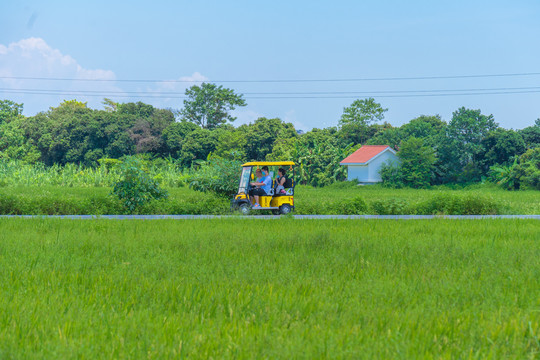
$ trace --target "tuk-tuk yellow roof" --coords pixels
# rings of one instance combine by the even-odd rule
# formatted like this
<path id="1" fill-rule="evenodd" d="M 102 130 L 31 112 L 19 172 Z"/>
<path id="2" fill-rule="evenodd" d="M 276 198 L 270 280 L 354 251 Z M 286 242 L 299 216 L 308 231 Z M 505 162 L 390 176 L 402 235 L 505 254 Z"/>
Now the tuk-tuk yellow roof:
<path id="1" fill-rule="evenodd" d="M 295 163 L 291 161 L 276 161 L 272 162 L 268 161 L 255 161 L 253 162 L 248 162 L 243 164 L 242 167 L 255 166 L 271 166 L 290 165 L 292 166 L 296 164 Z"/>

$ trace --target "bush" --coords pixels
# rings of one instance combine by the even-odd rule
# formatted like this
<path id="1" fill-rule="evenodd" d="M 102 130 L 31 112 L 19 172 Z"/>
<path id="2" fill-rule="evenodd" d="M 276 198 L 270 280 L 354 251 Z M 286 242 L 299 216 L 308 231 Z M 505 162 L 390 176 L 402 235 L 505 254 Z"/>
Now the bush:
<path id="1" fill-rule="evenodd" d="M 404 186 L 403 176 L 400 164 L 392 161 L 389 161 L 382 164 L 380 168 L 379 173 L 381 177 L 383 186 L 389 188 L 403 188 Z"/>
<path id="2" fill-rule="evenodd" d="M 426 188 L 430 186 L 431 180 L 434 176 L 434 165 L 436 161 L 436 157 L 434 151 L 431 146 L 426 146 L 423 139 L 412 137 L 407 140 L 402 142 L 398 153 L 397 154 L 400 160 L 399 163 L 387 163 L 383 164 L 379 172 L 383 181 L 383 186 L 394 188 L 410 187 L 415 188 Z"/>
<path id="3" fill-rule="evenodd" d="M 376 214 L 381 215 L 401 215 L 410 213 L 406 202 L 402 200 L 396 199 L 388 199 L 386 200 L 378 200 L 371 203 L 371 207 Z"/>
<path id="4" fill-rule="evenodd" d="M 348 199 L 342 202 L 338 202 L 334 203 L 329 206 L 329 212 L 333 214 L 354 215 L 358 215 L 367 213 L 367 205 L 363 198 L 359 196 L 351 199 Z"/>
<path id="5" fill-rule="evenodd" d="M 121 180 L 117 182 L 114 186 L 112 193 L 118 197 L 122 202 L 125 208 L 131 212 L 133 212 L 138 208 L 154 199 L 163 199 L 168 197 L 167 191 L 160 188 L 158 182 L 150 177 L 146 171 L 142 167 L 141 160 L 135 157 L 128 157 L 120 166 L 121 176 Z"/>
<path id="6" fill-rule="evenodd" d="M 233 160 L 214 158 L 213 158 L 201 163 L 200 167 L 191 177 L 190 187 L 196 191 L 207 192 L 212 192 L 219 195 L 229 197 L 235 195 L 238 189 L 238 183 L 241 172 L 241 162 Z"/>
<path id="7" fill-rule="evenodd" d="M 416 205 L 416 213 L 424 215 L 438 214 L 455 215 L 492 215 L 501 213 L 502 208 L 501 204 L 494 200 L 493 198 L 476 194 L 457 195 L 449 194 L 440 194 Z"/>

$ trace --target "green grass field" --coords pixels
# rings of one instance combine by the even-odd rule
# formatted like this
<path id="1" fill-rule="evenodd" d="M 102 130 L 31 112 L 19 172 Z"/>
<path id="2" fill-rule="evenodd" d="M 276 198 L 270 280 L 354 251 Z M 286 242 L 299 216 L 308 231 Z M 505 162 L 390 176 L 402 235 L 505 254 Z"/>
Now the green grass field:
<path id="1" fill-rule="evenodd" d="M 441 187 L 428 190 L 408 189 L 389 189 L 378 186 L 352 186 L 346 183 L 340 183 L 324 188 L 314 188 L 300 185 L 296 189 L 295 202 L 297 214 L 427 214 L 435 213 L 460 214 L 476 213 L 483 214 L 540 214 L 540 191 L 506 191 L 494 186 L 477 186 L 456 190 Z M 111 188 L 103 187 L 17 186 L 0 187 L 0 214 L 118 214 L 125 213 L 119 202 L 110 197 Z M 168 200 L 150 203 L 138 211 L 143 214 L 230 214 L 230 199 L 219 197 L 213 194 L 196 192 L 186 187 L 168 188 L 170 196 Z M 439 209 L 442 204 L 456 202 L 456 198 L 472 206 L 457 205 L 449 209 Z M 351 208 L 351 203 L 360 196 L 366 204 L 366 209 Z M 426 205 L 433 205 L 429 202 L 437 203 L 435 210 Z"/>
<path id="2" fill-rule="evenodd" d="M 0 359 L 39 358 L 215 358 L 497 358 L 533 359 L 540 357 L 540 222 L 533 220 L 402 220 L 298 220 L 286 218 L 272 221 L 241 219 L 174 221 L 120 221 L 104 220 L 82 221 L 50 219 L 0 219 Z"/>

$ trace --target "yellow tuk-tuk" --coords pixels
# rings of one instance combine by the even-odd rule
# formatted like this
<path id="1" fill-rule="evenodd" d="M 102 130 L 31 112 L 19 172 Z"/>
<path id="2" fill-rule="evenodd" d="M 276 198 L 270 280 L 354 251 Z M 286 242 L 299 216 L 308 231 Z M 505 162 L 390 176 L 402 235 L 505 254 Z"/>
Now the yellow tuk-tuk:
<path id="1" fill-rule="evenodd" d="M 240 178 L 238 192 L 231 201 L 231 210 L 235 211 L 239 211 L 244 215 L 248 215 L 250 212 L 258 210 L 271 210 L 273 214 L 277 215 L 282 214 L 287 214 L 294 210 L 294 189 L 295 185 L 294 180 L 294 162 L 290 161 L 278 161 L 274 162 L 264 161 L 260 162 L 247 162 L 242 165 L 242 172 Z M 255 181 L 255 170 L 264 166 L 268 166 L 270 170 L 269 175 L 272 179 L 272 188 L 267 196 L 260 196 L 259 201 L 260 207 L 253 208 L 252 197 L 249 192 L 252 188 L 251 183 Z M 276 193 L 275 188 L 276 188 L 274 170 L 276 174 L 279 167 L 284 168 L 290 176 L 286 176 L 283 192 Z"/>

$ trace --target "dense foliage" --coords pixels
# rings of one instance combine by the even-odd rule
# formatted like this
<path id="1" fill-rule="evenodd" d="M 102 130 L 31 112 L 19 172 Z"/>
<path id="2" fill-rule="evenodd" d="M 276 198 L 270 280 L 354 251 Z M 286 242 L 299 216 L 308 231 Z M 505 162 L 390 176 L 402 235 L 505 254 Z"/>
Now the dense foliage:
<path id="1" fill-rule="evenodd" d="M 125 208 L 132 212 L 154 199 L 166 199 L 168 195 L 167 191 L 161 188 L 156 180 L 152 179 L 144 169 L 140 160 L 135 157 L 127 157 L 120 165 L 121 178 L 118 182 L 114 184 L 112 194 L 118 197 L 122 202 Z"/>
<path id="2" fill-rule="evenodd" d="M 212 192 L 219 195 L 230 197 L 237 193 L 238 187 L 238 181 L 241 171 L 241 162 L 233 160 L 214 158 L 200 163 L 200 167 L 191 177 L 190 187 L 197 191 L 208 192 Z"/>
<path id="3" fill-rule="evenodd" d="M 303 133 L 296 130 L 293 125 L 278 118 L 260 117 L 251 123 L 234 127 L 230 124 L 234 119 L 230 112 L 234 107 L 247 105 L 241 94 L 219 86 L 204 83 L 186 90 L 187 99 L 182 110 L 160 109 L 144 103 L 117 103 L 105 98 L 103 110 L 88 108 L 86 104 L 75 100 L 64 101 L 58 106 L 30 117 L 22 116 L 22 105 L 8 100 L 0 101 L 0 159 L 16 160 L 28 164 L 43 164 L 47 166 L 82 166 L 99 169 L 102 159 L 117 159 L 132 155 L 142 155 L 150 159 L 165 159 L 181 169 L 208 169 L 200 163 L 209 159 L 240 162 L 252 160 L 292 160 L 298 163 L 297 183 L 315 186 L 324 186 L 346 179 L 347 169 L 339 164 L 342 159 L 364 144 L 389 145 L 398 151 L 400 163 L 387 165 L 381 172 L 387 186 L 424 188 L 441 184 L 466 184 L 491 180 L 508 189 L 538 188 L 537 150 L 540 146 L 540 118 L 532 126 L 519 130 L 510 130 L 499 127 L 492 115 L 482 114 L 480 110 L 461 108 L 457 109 L 448 123 L 437 116 L 422 115 L 398 127 L 383 122 L 386 110 L 372 98 L 356 100 L 345 109 L 336 127 L 316 129 Z M 218 188 L 213 185 L 204 185 L 200 176 L 196 181 L 203 188 Z M 216 191 L 227 194 L 230 187 Z"/>

